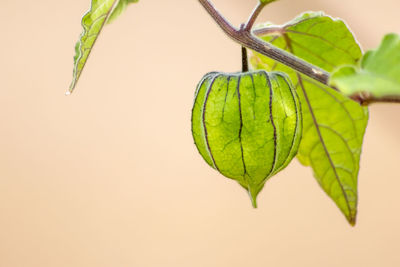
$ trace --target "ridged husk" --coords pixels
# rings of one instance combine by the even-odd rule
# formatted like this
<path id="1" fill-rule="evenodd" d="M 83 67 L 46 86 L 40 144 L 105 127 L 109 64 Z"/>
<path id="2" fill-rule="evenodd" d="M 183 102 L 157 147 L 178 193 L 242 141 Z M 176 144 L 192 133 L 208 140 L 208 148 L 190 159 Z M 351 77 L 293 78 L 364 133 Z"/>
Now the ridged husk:
<path id="1" fill-rule="evenodd" d="M 225 176 L 235 180 L 249 192 L 254 206 L 256 207 L 256 197 L 268 179 L 287 166 L 296 154 L 300 143 L 302 130 L 302 122 L 300 102 L 294 88 L 286 75 L 282 73 L 260 70 L 243 73 L 232 73 L 234 74 L 212 72 L 205 75 L 198 85 L 195 96 L 194 106 L 192 112 L 192 131 L 195 143 L 200 153 L 208 164 Z"/>

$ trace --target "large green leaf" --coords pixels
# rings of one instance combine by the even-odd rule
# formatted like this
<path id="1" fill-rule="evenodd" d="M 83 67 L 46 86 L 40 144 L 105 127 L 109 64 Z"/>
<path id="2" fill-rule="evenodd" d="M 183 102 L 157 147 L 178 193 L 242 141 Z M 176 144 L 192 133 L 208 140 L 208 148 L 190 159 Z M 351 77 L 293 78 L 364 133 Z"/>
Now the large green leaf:
<path id="1" fill-rule="evenodd" d="M 357 103 L 330 88 L 307 77 L 298 74 L 289 68 L 257 53 L 253 53 L 252 64 L 256 69 L 279 70 L 288 73 L 296 86 L 301 100 L 303 112 L 303 137 L 298 154 L 298 158 L 302 164 L 312 167 L 315 177 L 322 188 L 334 201 L 346 217 L 350 224 L 355 225 L 357 209 L 357 181 L 361 149 L 368 118 L 368 111 Z M 361 49 L 344 22 L 338 19 L 334 19 L 321 13 L 305 13 L 291 22 L 281 26 L 266 24 L 253 32 L 265 40 L 329 72 L 333 71 L 338 66 L 346 64 L 355 64 L 362 56 Z"/>
<path id="2" fill-rule="evenodd" d="M 129 3 L 137 2 L 139 0 L 92 0 L 90 10 L 83 16 L 82 21 L 83 31 L 75 47 L 76 53 L 74 59 L 73 79 L 67 94 L 70 94 L 74 90 L 89 56 L 98 37 L 105 24 L 113 20 L 120 15 Z"/>
<path id="3" fill-rule="evenodd" d="M 372 98 L 377 100 L 381 98 L 395 96 L 400 96 L 400 36 L 397 34 L 387 34 L 384 38 L 380 46 L 377 50 L 370 51 L 365 54 L 361 62 L 361 66 L 344 66 L 335 71 L 331 78 L 331 84 L 339 88 L 343 93 L 356 98 L 358 94 L 360 98 L 367 97 Z"/>

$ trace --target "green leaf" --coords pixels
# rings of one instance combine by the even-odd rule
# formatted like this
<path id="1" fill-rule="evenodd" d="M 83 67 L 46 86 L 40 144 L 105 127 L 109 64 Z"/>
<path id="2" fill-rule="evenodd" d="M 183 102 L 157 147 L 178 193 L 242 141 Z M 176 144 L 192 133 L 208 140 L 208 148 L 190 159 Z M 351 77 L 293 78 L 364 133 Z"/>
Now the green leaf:
<path id="1" fill-rule="evenodd" d="M 107 22 L 107 23 L 111 23 L 112 22 L 123 13 L 128 5 L 132 3 L 136 3 L 140 0 L 120 0 L 118 4 L 115 9 L 114 9 Z"/>
<path id="2" fill-rule="evenodd" d="M 74 67 L 73 74 L 73 79 L 67 94 L 72 93 L 79 79 L 83 69 L 86 63 L 95 43 L 105 24 L 118 17 L 125 8 L 127 4 L 137 2 L 137 0 L 92 0 L 90 10 L 83 16 L 82 21 L 83 31 L 75 47 Z"/>
<path id="3" fill-rule="evenodd" d="M 338 87 L 344 94 L 351 96 L 355 96 L 359 94 L 366 95 L 371 95 L 376 99 L 382 98 L 388 96 L 400 96 L 400 36 L 397 34 L 387 34 L 384 38 L 380 46 L 377 50 L 373 50 L 366 53 L 363 58 L 360 66 L 343 66 L 338 68 L 331 77 L 330 83 L 334 86 Z"/>
<path id="4" fill-rule="evenodd" d="M 275 1 L 279 1 L 277 0 L 260 0 L 260 3 L 264 4 L 268 4 Z"/>
<path id="5" fill-rule="evenodd" d="M 298 74 L 289 68 L 257 53 L 253 53 L 252 64 L 256 69 L 278 70 L 288 73 L 295 85 L 301 100 L 303 112 L 303 137 L 299 149 L 298 158 L 303 165 L 311 166 L 316 179 L 324 191 L 330 196 L 346 217 L 351 225 L 355 224 L 357 209 L 357 181 L 362 143 L 368 119 L 368 111 L 357 103 L 330 88 L 307 77 Z M 264 40 L 301 58 L 329 72 L 333 71 L 338 66 L 346 64 L 355 64 L 362 56 L 361 49 L 344 22 L 338 19 L 334 19 L 321 13 L 306 13 L 282 26 L 266 24 L 253 32 Z"/>

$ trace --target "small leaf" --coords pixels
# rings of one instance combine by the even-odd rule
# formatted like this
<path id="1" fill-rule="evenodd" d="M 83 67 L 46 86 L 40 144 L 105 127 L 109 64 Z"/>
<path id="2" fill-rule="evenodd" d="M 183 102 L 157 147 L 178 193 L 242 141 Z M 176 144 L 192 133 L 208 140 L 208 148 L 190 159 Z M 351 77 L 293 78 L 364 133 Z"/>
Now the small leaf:
<path id="1" fill-rule="evenodd" d="M 355 225 L 357 209 L 357 181 L 362 142 L 368 119 L 368 111 L 352 100 L 328 87 L 296 72 L 289 68 L 255 52 L 251 60 L 254 67 L 258 69 L 277 70 L 288 73 L 295 85 L 299 95 L 303 109 L 303 137 L 299 149 L 298 158 L 303 165 L 312 167 L 315 178 L 323 189 L 334 201 L 346 217 L 350 224 Z M 312 12 L 303 14 L 292 21 L 282 26 L 266 24 L 253 32 L 264 40 L 301 58 L 329 72 L 333 71 L 338 66 L 346 64 L 355 64 L 362 56 L 361 49 L 344 22 L 325 15 L 321 12 L 317 13 Z"/>
<path id="2" fill-rule="evenodd" d="M 332 85 L 337 87 L 345 94 L 351 96 L 355 96 L 358 94 L 364 94 L 371 95 L 376 99 L 377 99 L 387 96 L 400 96 L 400 36 L 397 34 L 387 34 L 384 38 L 380 46 L 377 50 L 370 51 L 365 54 L 361 62 L 361 66 L 344 66 L 340 67 L 332 74 L 330 82 Z"/>
<path id="3" fill-rule="evenodd" d="M 118 4 L 113 11 L 108 20 L 107 23 L 111 23 L 123 13 L 128 5 L 132 3 L 136 3 L 140 0 L 120 0 Z"/>
<path id="4" fill-rule="evenodd" d="M 259 0 L 260 2 L 260 3 L 264 4 L 268 4 L 275 1 L 279 1 L 277 0 Z"/>
<path id="5" fill-rule="evenodd" d="M 106 23 L 116 18 L 125 8 L 128 3 L 138 2 L 135 0 L 92 0 L 90 10 L 83 16 L 82 21 L 83 31 L 75 48 L 76 54 L 74 58 L 74 62 L 73 79 L 67 94 L 72 93 L 79 79 L 86 62 L 101 31 Z"/>

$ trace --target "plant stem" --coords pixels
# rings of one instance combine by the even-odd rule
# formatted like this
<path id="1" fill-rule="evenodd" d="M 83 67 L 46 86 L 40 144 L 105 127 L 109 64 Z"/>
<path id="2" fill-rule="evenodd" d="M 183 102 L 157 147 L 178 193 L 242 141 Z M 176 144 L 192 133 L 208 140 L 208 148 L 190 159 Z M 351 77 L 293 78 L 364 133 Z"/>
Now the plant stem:
<path id="1" fill-rule="evenodd" d="M 362 92 L 349 96 L 350 98 L 364 106 L 367 106 L 374 103 L 400 103 L 400 95 L 390 95 L 378 98 L 374 96 L 369 93 L 365 92 Z"/>
<path id="2" fill-rule="evenodd" d="M 248 60 L 247 50 L 246 48 L 242 46 L 241 48 L 242 54 L 242 72 L 247 72 L 249 71 Z"/>
<path id="3" fill-rule="evenodd" d="M 328 86 L 328 82 L 330 74 L 324 70 L 309 63 L 301 59 L 258 38 L 254 36 L 248 26 L 252 26 L 265 4 L 258 5 L 249 19 L 245 27 L 238 29 L 230 24 L 216 9 L 209 0 L 198 0 L 201 4 L 226 34 L 235 41 L 245 47 L 260 53 L 273 59 L 305 75 Z"/>
<path id="4" fill-rule="evenodd" d="M 255 9 L 254 9 L 247 22 L 243 30 L 250 32 L 257 18 L 261 12 L 262 10 L 266 5 L 266 3 L 262 4 L 264 3 L 259 2 Z"/>
<path id="5" fill-rule="evenodd" d="M 329 85 L 330 73 L 295 56 L 256 37 L 255 35 L 261 35 L 274 32 L 280 32 L 283 30 L 279 28 L 257 29 L 252 34 L 252 28 L 258 16 L 266 5 L 260 2 L 253 11 L 246 24 L 242 24 L 239 30 L 230 24 L 213 5 L 209 0 L 198 0 L 219 26 L 229 37 L 242 46 L 242 63 L 243 71 L 248 70 L 247 53 L 246 48 L 253 50 L 289 67 L 300 73 L 309 77 L 337 91 L 340 91 L 338 89 Z M 361 93 L 350 96 L 349 97 L 362 105 L 367 105 L 380 102 L 391 103 L 400 103 L 400 96 L 387 96 L 378 98 L 366 92 L 361 92 Z M 245 62 L 245 56 L 246 58 L 246 65 Z"/>

